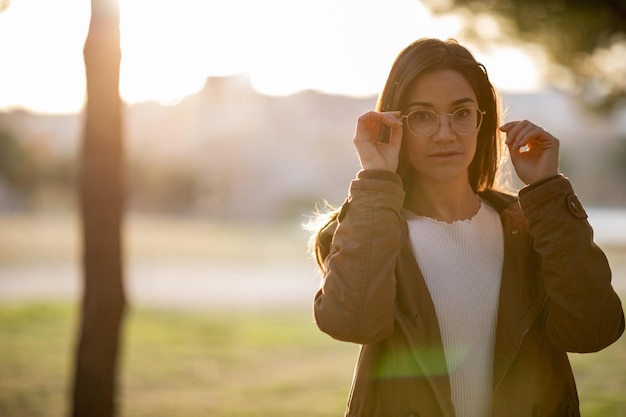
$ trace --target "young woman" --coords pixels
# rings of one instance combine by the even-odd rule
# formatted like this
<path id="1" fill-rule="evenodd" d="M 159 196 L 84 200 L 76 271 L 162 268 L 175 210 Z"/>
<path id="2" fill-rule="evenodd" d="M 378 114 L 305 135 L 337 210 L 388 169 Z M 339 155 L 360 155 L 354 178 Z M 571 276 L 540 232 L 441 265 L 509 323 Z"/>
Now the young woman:
<path id="1" fill-rule="evenodd" d="M 347 201 L 315 235 L 315 254 L 324 278 L 314 301 L 314 317 L 319 328 L 336 339 L 362 344 L 345 416 L 497 417 L 534 416 L 579 416 L 578 398 L 567 352 L 596 352 L 617 340 L 625 328 L 621 302 L 611 286 L 611 272 L 604 253 L 594 244 L 586 213 L 568 181 L 558 170 L 559 141 L 540 127 L 528 121 L 516 121 L 500 126 L 496 94 L 484 69 L 465 48 L 455 42 L 424 38 L 408 46 L 396 59 L 375 110 L 359 116 L 353 141 L 362 167 L 351 184 Z M 518 177 L 526 184 L 517 197 L 493 190 L 500 159 L 500 131 L 504 132 L 510 158 Z"/>

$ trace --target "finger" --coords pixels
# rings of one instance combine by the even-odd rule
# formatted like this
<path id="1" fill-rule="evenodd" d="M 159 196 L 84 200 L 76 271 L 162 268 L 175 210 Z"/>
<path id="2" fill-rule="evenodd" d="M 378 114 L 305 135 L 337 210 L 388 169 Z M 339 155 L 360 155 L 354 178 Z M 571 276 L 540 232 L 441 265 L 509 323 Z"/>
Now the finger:
<path id="1" fill-rule="evenodd" d="M 375 142 L 389 143 L 392 135 L 392 131 L 402 127 L 402 123 L 401 112 L 397 111 L 390 112 L 371 112 L 365 115 L 365 123 L 368 129 L 371 133 L 371 136 L 376 138 Z"/>
<path id="2" fill-rule="evenodd" d="M 384 111 L 386 112 L 381 112 L 377 113 L 390 122 L 393 123 L 397 122 L 400 118 L 401 114 L 401 111 Z"/>
<path id="3" fill-rule="evenodd" d="M 395 143 L 398 139 L 398 136 L 402 134 L 403 123 L 402 122 L 401 112 L 396 111 L 394 112 L 389 112 L 383 113 L 383 117 L 382 122 L 380 128 L 379 138 L 379 142 L 390 143 L 393 138 Z"/>
<path id="4" fill-rule="evenodd" d="M 544 132 L 542 128 L 525 120 L 524 121 L 518 122 L 511 126 L 507 132 L 507 138 L 506 143 L 516 151 L 525 146 L 533 139 Z"/>
<path id="5" fill-rule="evenodd" d="M 513 148 L 516 150 L 529 146 L 529 145 L 544 134 L 543 129 L 539 128 L 535 126 L 526 126 L 522 131 L 518 133 L 513 144 Z"/>
<path id="6" fill-rule="evenodd" d="M 508 132 L 510 130 L 519 123 L 521 123 L 518 121 L 513 121 L 506 123 L 500 127 L 500 130 L 504 132 Z"/>
<path id="7" fill-rule="evenodd" d="M 523 123 L 523 121 L 512 121 L 500 127 L 500 130 L 506 133 L 506 138 L 505 142 L 508 146 L 513 142 Z"/>
<path id="8" fill-rule="evenodd" d="M 388 143 L 398 148 L 399 149 L 402 141 L 403 133 L 403 128 L 404 126 L 400 118 L 399 123 L 395 123 L 394 125 L 390 127 L 390 132 L 389 141 Z"/>
<path id="9" fill-rule="evenodd" d="M 380 113 L 382 112 L 368 111 L 357 118 L 357 127 L 361 127 L 366 130 L 377 133 L 381 126 L 384 125 L 391 127 L 402 124 L 401 117 L 401 113 L 398 111 Z"/>
<path id="10" fill-rule="evenodd" d="M 371 141 L 371 138 L 376 138 L 379 133 L 381 123 L 380 119 L 381 117 L 379 113 L 372 111 L 365 113 L 358 117 L 356 129 L 355 140 L 360 141 Z"/>
<path id="11" fill-rule="evenodd" d="M 504 125 L 500 126 L 500 130 L 504 132 L 509 133 L 514 132 L 516 128 L 520 129 L 519 128 L 524 126 L 530 123 L 529 121 L 525 120 L 515 120 L 517 121 L 513 121 L 505 123 Z"/>

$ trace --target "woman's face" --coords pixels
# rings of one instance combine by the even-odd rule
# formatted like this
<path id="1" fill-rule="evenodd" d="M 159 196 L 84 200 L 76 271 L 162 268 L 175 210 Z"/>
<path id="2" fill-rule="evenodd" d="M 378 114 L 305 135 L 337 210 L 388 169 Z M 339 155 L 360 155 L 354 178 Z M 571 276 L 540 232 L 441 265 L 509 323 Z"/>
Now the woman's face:
<path id="1" fill-rule="evenodd" d="M 403 141 L 407 143 L 408 159 L 412 169 L 414 181 L 418 183 L 430 182 L 439 183 L 464 182 L 469 183 L 468 174 L 468 168 L 474 157 L 476 151 L 478 131 L 468 135 L 460 135 L 453 130 L 451 125 L 450 114 L 461 108 L 468 107 L 478 108 L 478 101 L 472 88 L 462 74 L 452 70 L 440 70 L 420 75 L 410 85 L 406 93 L 403 109 L 403 114 L 407 114 L 416 110 L 432 110 L 439 115 L 439 125 L 434 133 L 429 136 L 417 136 L 410 132 L 405 122 Z"/>

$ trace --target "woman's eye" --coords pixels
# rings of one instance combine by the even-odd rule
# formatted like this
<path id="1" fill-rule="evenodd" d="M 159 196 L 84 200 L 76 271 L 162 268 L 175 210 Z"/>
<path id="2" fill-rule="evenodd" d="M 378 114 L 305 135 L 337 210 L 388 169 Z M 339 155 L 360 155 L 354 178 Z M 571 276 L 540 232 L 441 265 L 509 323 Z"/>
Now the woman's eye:
<path id="1" fill-rule="evenodd" d="M 463 108 L 454 112 L 454 118 L 456 118 L 458 120 L 462 120 L 467 119 L 470 115 L 470 109 L 464 108 Z"/>
<path id="2" fill-rule="evenodd" d="M 433 113 L 429 111 L 415 111 L 413 114 L 413 118 L 417 121 L 423 122 L 425 121 L 429 121 L 433 119 Z"/>

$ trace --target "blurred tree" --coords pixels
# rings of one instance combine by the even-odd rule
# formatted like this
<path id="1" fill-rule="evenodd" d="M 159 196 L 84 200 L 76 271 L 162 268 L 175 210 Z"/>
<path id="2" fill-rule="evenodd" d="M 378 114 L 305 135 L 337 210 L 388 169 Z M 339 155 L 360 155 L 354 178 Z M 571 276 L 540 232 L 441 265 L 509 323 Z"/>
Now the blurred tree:
<path id="1" fill-rule="evenodd" d="M 465 31 L 476 35 L 479 40 L 494 40 L 494 31 L 492 25 L 484 25 L 484 16 L 490 16 L 497 25 L 496 36 L 541 45 L 560 69 L 552 74 L 556 81 L 562 80 L 563 70 L 574 77 L 578 92 L 587 101 L 595 105 L 614 105 L 626 99 L 626 0 L 422 0 L 435 13 L 458 13 L 464 16 Z"/>
<path id="2" fill-rule="evenodd" d="M 28 192 L 35 186 L 38 179 L 38 168 L 35 160 L 24 148 L 14 136 L 9 132 L 0 127 L 0 177 L 11 187 L 17 189 L 22 192 Z"/>
<path id="3" fill-rule="evenodd" d="M 83 286 L 82 313 L 76 356 L 72 415 L 76 417 L 109 417 L 116 414 L 115 402 L 116 398 L 118 359 L 121 342 L 120 331 L 125 309 L 125 298 L 122 271 L 122 251 L 121 232 L 123 205 L 123 184 L 122 167 L 123 163 L 121 101 L 119 94 L 119 74 L 121 55 L 120 47 L 119 10 L 117 0 L 91 0 L 91 20 L 84 48 L 84 55 L 87 84 L 87 97 L 80 169 L 80 195 L 82 219 L 84 285 Z"/>

